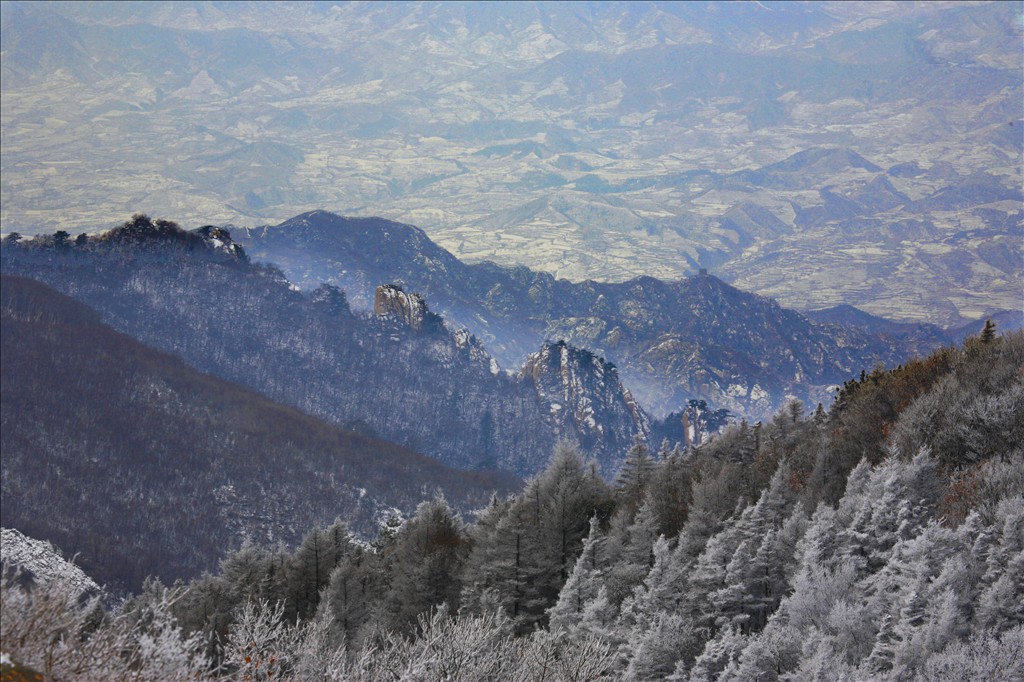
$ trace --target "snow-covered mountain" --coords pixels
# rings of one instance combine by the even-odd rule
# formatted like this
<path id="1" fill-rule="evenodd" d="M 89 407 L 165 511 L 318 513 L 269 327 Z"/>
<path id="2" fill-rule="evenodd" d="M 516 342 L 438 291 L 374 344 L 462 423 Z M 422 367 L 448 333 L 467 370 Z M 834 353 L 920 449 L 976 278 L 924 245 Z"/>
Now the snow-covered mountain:
<path id="1" fill-rule="evenodd" d="M 36 278 L 94 307 L 111 326 L 161 350 L 178 354 L 195 368 L 253 389 L 272 399 L 341 426 L 395 442 L 461 469 L 500 469 L 528 475 L 542 467 L 560 435 L 549 421 L 550 403 L 532 382 L 504 371 L 470 332 L 449 329 L 415 291 L 406 292 L 387 279 L 374 289 L 379 314 L 352 312 L 341 290 L 327 286 L 303 294 L 276 267 L 250 264 L 243 252 L 234 249 L 227 230 L 171 231 L 167 233 L 141 217 L 103 236 L 74 243 L 50 238 L 3 244 L 2 272 Z M 588 453 L 600 457 L 602 467 L 612 475 L 625 452 L 618 447 L 644 431 L 644 418 L 638 414 L 634 421 L 594 418 L 608 423 L 601 438 L 587 438 Z M 148 235 L 142 239 L 126 239 L 126 233 Z M 592 396 L 594 407 L 602 405 L 603 397 Z M 582 373 L 600 369 L 587 366 Z"/>

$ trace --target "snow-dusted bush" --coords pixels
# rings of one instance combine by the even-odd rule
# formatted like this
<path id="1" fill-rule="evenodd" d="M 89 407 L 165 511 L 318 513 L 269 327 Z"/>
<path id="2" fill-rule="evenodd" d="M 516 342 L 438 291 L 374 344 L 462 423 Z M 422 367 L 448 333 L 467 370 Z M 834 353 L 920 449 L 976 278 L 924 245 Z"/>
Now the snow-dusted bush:
<path id="1" fill-rule="evenodd" d="M 83 604 L 78 601 L 78 587 L 56 580 L 27 590 L 13 580 L 4 580 L 0 588 L 0 648 L 14 660 L 38 670 L 49 681 L 105 682 L 111 680 L 167 682 L 207 679 L 210 665 L 202 653 L 202 643 L 198 637 L 182 637 L 170 610 L 177 593 L 167 593 L 158 601 L 152 602 L 145 620 L 124 612 L 106 616 L 95 601 Z"/>

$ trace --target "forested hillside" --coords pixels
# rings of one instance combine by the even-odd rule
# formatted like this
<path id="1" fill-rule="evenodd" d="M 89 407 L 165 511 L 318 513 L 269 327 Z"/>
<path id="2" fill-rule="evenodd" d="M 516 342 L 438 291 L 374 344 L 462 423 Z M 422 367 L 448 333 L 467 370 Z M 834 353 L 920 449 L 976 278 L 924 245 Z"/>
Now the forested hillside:
<path id="1" fill-rule="evenodd" d="M 508 679 L 595 680 L 1021 679 L 1024 665 L 1024 333 L 997 335 L 991 327 L 964 344 L 890 370 L 877 369 L 847 383 L 832 409 L 807 412 L 795 402 L 766 424 L 735 424 L 706 445 L 685 450 L 666 446 L 654 456 L 641 443 L 631 448 L 618 478 L 609 486 L 571 446 L 559 445 L 545 470 L 509 499 L 496 498 L 473 522 L 464 522 L 441 497 L 423 502 L 408 522 L 383 528 L 373 546 L 358 544 L 340 527 L 311 529 L 295 551 L 247 546 L 226 556 L 218 573 L 193 582 L 185 593 L 153 582 L 106 626 L 112 638 L 134 622 L 142 631 L 188 633 L 183 644 L 169 635 L 151 657 L 177 660 L 176 671 L 204 670 L 210 678 L 357 680 L 400 679 L 451 680 Z M 82 619 L 75 607 L 53 616 L 52 591 L 29 596 L 5 587 L 5 647 L 9 620 L 65 627 Z M 81 660 L 80 648 L 68 644 L 51 660 L 55 673 Z M 44 665 L 31 641 L 12 653 L 28 665 Z"/>
<path id="2" fill-rule="evenodd" d="M 215 567 L 224 550 L 246 538 L 267 545 L 296 543 L 309 526 L 343 517 L 354 532 L 372 536 L 380 520 L 394 513 L 411 513 L 424 494 L 441 491 L 459 508 L 468 510 L 484 504 L 493 490 L 511 491 L 518 484 L 514 476 L 454 471 L 429 458 L 384 441 L 339 428 L 271 401 L 242 387 L 193 370 L 181 360 L 148 347 L 100 323 L 99 313 L 33 280 L 3 276 L 0 303 L 0 443 L 3 453 L 0 478 L 3 500 L 0 524 L 58 544 L 97 580 L 111 588 L 138 590 L 149 574 L 167 581 L 194 577 Z"/>

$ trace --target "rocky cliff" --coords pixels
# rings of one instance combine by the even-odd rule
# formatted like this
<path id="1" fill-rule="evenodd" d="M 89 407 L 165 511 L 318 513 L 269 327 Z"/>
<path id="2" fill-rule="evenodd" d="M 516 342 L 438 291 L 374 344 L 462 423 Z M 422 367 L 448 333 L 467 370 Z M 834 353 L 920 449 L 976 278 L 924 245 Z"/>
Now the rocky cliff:
<path id="1" fill-rule="evenodd" d="M 428 307 L 423 297 L 415 293 L 406 293 L 401 286 L 393 285 L 381 285 L 376 288 L 374 300 L 374 314 L 381 318 L 393 320 L 400 322 L 415 330 L 421 330 L 429 313 Z"/>
<path id="2" fill-rule="evenodd" d="M 650 426 L 646 415 L 619 379 L 615 366 L 587 350 L 576 348 L 562 341 L 554 343 L 545 343 L 539 351 L 530 355 L 517 376 L 534 387 L 540 400 L 548 407 L 547 418 L 557 437 L 572 440 L 597 457 L 606 475 L 613 475 L 636 435 L 646 440 L 650 434 Z"/>

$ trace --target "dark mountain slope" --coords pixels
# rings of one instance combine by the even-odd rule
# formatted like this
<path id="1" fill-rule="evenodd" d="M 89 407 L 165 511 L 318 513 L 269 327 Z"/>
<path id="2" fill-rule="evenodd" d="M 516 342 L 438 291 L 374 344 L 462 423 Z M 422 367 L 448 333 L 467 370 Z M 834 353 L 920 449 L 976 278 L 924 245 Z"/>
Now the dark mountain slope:
<path id="1" fill-rule="evenodd" d="M 877 363 L 896 364 L 925 346 L 869 333 L 849 324 L 819 324 L 764 298 L 740 291 L 707 274 L 672 283 L 644 277 L 620 284 L 587 282 L 573 283 L 524 268 L 505 268 L 491 263 L 465 264 L 429 240 L 419 228 L 381 219 L 350 219 L 315 210 L 276 226 L 249 230 L 241 239 L 253 258 L 277 262 L 294 282 L 310 288 L 325 280 L 345 288 L 354 303 L 368 307 L 374 282 L 400 280 L 424 295 L 448 318 L 471 329 L 505 365 L 517 365 L 543 341 L 561 339 L 605 357 L 618 365 L 625 381 L 644 405 L 659 413 L 678 409 L 695 397 L 715 405 L 758 416 L 768 415 L 791 395 L 813 402 L 829 400 L 825 388 Z M 819 150 L 796 159 L 806 165 L 865 165 L 867 161 L 838 150 Z"/>
<path id="2" fill-rule="evenodd" d="M 268 400 L 237 385 L 195 371 L 179 359 L 150 348 L 102 324 L 99 313 L 31 279 L 2 277 L 2 385 L 2 524 L 55 543 L 79 557 L 82 567 L 99 581 L 137 588 L 148 574 L 166 580 L 192 576 L 215 566 L 225 549 L 248 537 L 264 542 L 295 543 L 310 526 L 343 517 L 355 530 L 372 536 L 381 517 L 395 507 L 409 514 L 423 497 L 438 489 L 456 506 L 466 510 L 484 504 L 492 490 L 508 491 L 516 485 L 514 477 L 456 471 L 399 446 L 339 428 Z"/>

